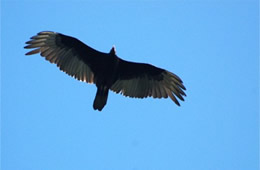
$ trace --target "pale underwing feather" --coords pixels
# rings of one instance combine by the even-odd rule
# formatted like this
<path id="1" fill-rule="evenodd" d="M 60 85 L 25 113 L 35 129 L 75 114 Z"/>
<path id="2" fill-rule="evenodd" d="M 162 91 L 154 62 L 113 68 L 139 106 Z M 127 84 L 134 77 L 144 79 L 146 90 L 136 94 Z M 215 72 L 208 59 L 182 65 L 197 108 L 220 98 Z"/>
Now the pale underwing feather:
<path id="1" fill-rule="evenodd" d="M 52 63 L 54 63 L 63 71 L 71 76 L 76 78 L 76 79 L 90 83 L 93 83 L 94 76 L 89 66 L 83 62 L 79 60 L 77 55 L 73 50 L 72 48 L 68 47 L 61 42 L 60 39 L 59 34 L 58 34 L 54 32 L 50 32 L 46 31 L 47 32 L 41 32 L 39 33 L 35 36 L 31 37 L 31 40 L 26 42 L 27 46 L 25 46 L 25 48 L 34 50 L 27 53 L 26 54 L 26 55 L 30 55 L 38 53 L 47 60 Z M 34 49 L 32 48 L 36 48 L 38 49 Z"/>

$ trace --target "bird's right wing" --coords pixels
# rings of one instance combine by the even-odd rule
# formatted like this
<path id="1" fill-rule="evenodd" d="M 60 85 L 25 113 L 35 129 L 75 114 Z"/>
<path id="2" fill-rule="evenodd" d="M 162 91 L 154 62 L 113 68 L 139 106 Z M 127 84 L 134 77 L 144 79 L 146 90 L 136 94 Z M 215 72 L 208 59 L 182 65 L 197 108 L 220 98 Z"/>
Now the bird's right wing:
<path id="1" fill-rule="evenodd" d="M 35 36 L 31 37 L 30 41 L 26 42 L 27 46 L 23 48 L 30 49 L 34 49 L 25 55 L 30 55 L 38 53 L 51 63 L 55 63 L 60 69 L 69 75 L 81 81 L 90 83 L 94 83 L 94 73 L 91 67 L 95 67 L 99 59 L 106 55 L 106 54 L 98 51 L 86 45 L 80 41 L 72 37 L 67 36 L 59 33 L 45 31 L 47 32 L 40 32 Z"/>
<path id="2" fill-rule="evenodd" d="M 181 79 L 176 75 L 168 71 L 154 66 L 149 64 L 129 62 L 121 59 L 120 58 L 118 66 L 117 74 L 115 83 L 111 86 L 111 90 L 117 93 L 120 93 L 126 96 L 137 98 L 144 98 L 148 97 L 161 98 L 165 98 L 169 97 L 178 105 L 180 105 L 178 101 L 175 96 L 177 96 L 180 100 L 184 101 L 183 96 L 187 96 L 186 95 L 183 90 L 186 90 Z"/>

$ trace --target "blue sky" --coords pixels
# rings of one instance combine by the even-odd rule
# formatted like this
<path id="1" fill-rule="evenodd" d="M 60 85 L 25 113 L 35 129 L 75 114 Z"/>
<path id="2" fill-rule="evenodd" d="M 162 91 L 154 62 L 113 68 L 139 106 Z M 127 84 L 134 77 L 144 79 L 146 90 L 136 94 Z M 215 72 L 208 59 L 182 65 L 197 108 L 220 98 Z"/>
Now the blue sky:
<path id="1" fill-rule="evenodd" d="M 155 0 L 115 1 L 51 0 L 47 1 L 1 0 L 1 166 L 3 170 L 69 170 L 73 169 L 92 170 L 219 170 L 257 170 L 259 166 L 259 5 L 257 0 L 182 0 L 163 1 Z M 45 30 L 54 31 L 73 36 L 96 49 L 107 52 L 115 45 L 119 57 L 127 60 L 150 63 L 175 73 L 182 78 L 187 89 L 186 101 L 181 103 L 181 107 L 177 107 L 170 99 L 132 99 L 110 92 L 107 104 L 102 112 L 93 111 L 92 106 L 97 87 L 76 80 L 65 74 L 38 55 L 28 56 L 23 55 L 29 50 L 23 49 L 26 41 L 37 33 Z"/>

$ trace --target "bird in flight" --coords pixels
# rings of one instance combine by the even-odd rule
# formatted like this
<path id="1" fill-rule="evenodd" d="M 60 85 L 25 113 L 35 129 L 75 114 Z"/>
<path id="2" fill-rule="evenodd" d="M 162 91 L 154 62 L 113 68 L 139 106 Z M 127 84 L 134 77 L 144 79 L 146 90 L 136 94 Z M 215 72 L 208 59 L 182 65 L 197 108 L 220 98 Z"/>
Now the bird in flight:
<path id="1" fill-rule="evenodd" d="M 109 53 L 103 53 L 92 48 L 75 38 L 56 32 L 45 31 L 39 33 L 31 38 L 31 40 L 26 42 L 27 45 L 23 48 L 34 49 L 25 54 L 30 55 L 38 53 L 48 61 L 57 65 L 60 70 L 81 81 L 88 83 L 94 83 L 98 87 L 93 105 L 94 110 L 102 110 L 106 104 L 109 91 L 110 90 L 116 93 L 119 93 L 125 96 L 136 98 L 144 98 L 148 97 L 159 98 L 166 98 L 170 97 L 174 103 L 180 106 L 177 98 L 184 101 L 183 96 L 187 96 L 184 92 L 186 89 L 181 79 L 176 75 L 164 69 L 156 67 L 152 65 L 143 63 L 137 63 L 123 60 L 116 55 L 116 51 L 113 46 Z"/>

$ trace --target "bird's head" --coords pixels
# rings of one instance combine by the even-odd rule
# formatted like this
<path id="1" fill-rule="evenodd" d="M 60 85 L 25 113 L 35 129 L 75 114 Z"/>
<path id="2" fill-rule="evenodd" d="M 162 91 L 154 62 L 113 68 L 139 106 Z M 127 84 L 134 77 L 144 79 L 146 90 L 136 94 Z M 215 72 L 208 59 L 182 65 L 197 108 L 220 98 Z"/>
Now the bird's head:
<path id="1" fill-rule="evenodd" d="M 116 55 L 116 52 L 115 45 L 113 45 L 110 51 L 110 54 L 115 55 Z"/>

